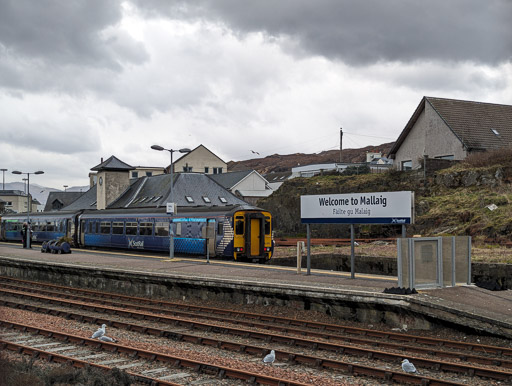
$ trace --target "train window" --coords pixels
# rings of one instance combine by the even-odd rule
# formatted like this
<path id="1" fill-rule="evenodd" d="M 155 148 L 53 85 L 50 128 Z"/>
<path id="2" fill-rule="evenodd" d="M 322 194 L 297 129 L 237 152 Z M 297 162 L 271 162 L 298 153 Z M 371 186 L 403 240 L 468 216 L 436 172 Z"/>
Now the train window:
<path id="1" fill-rule="evenodd" d="M 150 222 L 141 222 L 140 224 L 139 233 L 140 235 L 151 236 L 153 235 L 153 224 Z"/>
<path id="2" fill-rule="evenodd" d="M 100 233 L 103 234 L 109 234 L 110 232 L 110 227 L 111 223 L 109 222 L 103 222 L 103 220 L 100 224 Z"/>
<path id="3" fill-rule="evenodd" d="M 176 236 L 178 236 L 178 237 L 182 236 L 182 223 L 180 222 L 178 223 L 176 223 Z"/>
<path id="4" fill-rule="evenodd" d="M 122 222 L 113 222 L 112 225 L 112 234 L 123 234 L 124 223 Z"/>
<path id="5" fill-rule="evenodd" d="M 270 235 L 271 230 L 271 226 L 270 217 L 265 217 L 265 233 L 266 235 Z"/>
<path id="6" fill-rule="evenodd" d="M 165 222 L 156 222 L 155 225 L 155 235 L 158 236 L 162 236 L 164 237 L 169 235 L 169 223 Z"/>
<path id="7" fill-rule="evenodd" d="M 217 227 L 217 234 L 219 235 L 223 235 L 223 230 L 224 222 L 218 222 Z"/>
<path id="8" fill-rule="evenodd" d="M 136 235 L 137 233 L 137 223 L 135 222 L 126 222 L 126 235 Z"/>
<path id="9" fill-rule="evenodd" d="M 39 222 L 36 222 L 32 223 L 32 231 L 35 232 L 39 231 Z"/>
<path id="10" fill-rule="evenodd" d="M 55 230 L 55 223 L 50 221 L 47 221 L 46 224 L 46 231 L 49 232 L 54 232 Z"/>
<path id="11" fill-rule="evenodd" d="M 235 234 L 238 235 L 243 235 L 244 233 L 244 221 L 242 220 L 236 220 L 235 225 Z"/>

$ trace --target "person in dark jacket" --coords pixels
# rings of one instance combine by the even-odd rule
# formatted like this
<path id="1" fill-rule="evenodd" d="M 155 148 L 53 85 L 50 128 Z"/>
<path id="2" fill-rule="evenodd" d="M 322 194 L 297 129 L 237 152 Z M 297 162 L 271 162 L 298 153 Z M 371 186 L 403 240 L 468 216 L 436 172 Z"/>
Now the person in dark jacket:
<path id="1" fill-rule="evenodd" d="M 25 248 L 27 247 L 27 243 L 28 229 L 28 224 L 26 223 L 24 223 L 22 227 L 21 232 L 23 248 Z"/>

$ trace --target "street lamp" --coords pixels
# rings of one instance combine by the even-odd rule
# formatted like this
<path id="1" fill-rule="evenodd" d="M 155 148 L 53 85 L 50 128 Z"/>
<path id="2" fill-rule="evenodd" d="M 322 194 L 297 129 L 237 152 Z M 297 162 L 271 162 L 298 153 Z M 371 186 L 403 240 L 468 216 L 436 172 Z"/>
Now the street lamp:
<path id="1" fill-rule="evenodd" d="M 31 207 L 29 188 L 29 178 L 30 174 L 36 174 L 34 175 L 44 174 L 44 172 L 42 171 L 38 171 L 31 173 L 24 172 L 18 171 L 12 171 L 13 174 L 21 175 L 22 174 L 26 174 L 27 176 L 27 224 L 29 227 L 27 231 L 27 248 L 31 248 L 31 244 L 30 229 L 29 223 L 30 225 L 30 215 Z"/>
<path id="2" fill-rule="evenodd" d="M 68 185 L 63 185 L 63 186 L 65 190 L 64 190 L 66 193 Z"/>
<path id="3" fill-rule="evenodd" d="M 5 172 L 9 169 L 1 168 L 0 171 L 2 171 L 3 175 L 3 186 L 2 190 L 5 190 Z"/>
<path id="4" fill-rule="evenodd" d="M 27 180 L 28 180 L 27 178 L 23 178 L 22 180 L 24 184 L 24 192 L 26 195 L 27 191 Z"/>
<path id="5" fill-rule="evenodd" d="M 169 151 L 170 155 L 171 164 L 170 165 L 170 181 L 171 179 L 170 188 L 170 196 L 172 207 L 171 218 L 174 214 L 176 206 L 174 202 L 173 191 L 173 152 L 188 153 L 192 151 L 188 148 L 184 148 L 177 150 L 164 148 L 158 145 L 152 145 L 151 148 L 158 151 Z M 170 223 L 170 259 L 174 258 L 174 234 L 172 220 Z"/>

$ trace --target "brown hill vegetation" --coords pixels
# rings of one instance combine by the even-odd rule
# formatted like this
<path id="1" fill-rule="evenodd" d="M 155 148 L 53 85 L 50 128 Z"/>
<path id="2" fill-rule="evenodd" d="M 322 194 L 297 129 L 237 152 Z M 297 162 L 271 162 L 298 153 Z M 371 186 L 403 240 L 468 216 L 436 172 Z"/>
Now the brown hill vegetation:
<path id="1" fill-rule="evenodd" d="M 310 154 L 298 153 L 286 155 L 275 154 L 262 158 L 253 159 L 235 162 L 230 160 L 227 165 L 229 171 L 255 170 L 264 175 L 268 173 L 290 171 L 293 166 L 304 165 L 340 162 L 340 150 L 330 150 L 314 154 Z M 379 152 L 386 156 L 390 150 L 394 142 L 373 146 L 369 146 L 358 149 L 342 149 L 341 156 L 341 162 L 366 162 L 366 152 Z"/>

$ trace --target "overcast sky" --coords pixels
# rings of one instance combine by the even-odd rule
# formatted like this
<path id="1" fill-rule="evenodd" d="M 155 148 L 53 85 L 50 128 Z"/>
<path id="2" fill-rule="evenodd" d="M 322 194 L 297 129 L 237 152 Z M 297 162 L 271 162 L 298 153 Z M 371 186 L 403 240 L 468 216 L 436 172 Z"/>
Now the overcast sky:
<path id="1" fill-rule="evenodd" d="M 126 0 L 0 0 L 0 168 L 7 168 L 6 183 L 22 180 L 10 171 L 46 171 L 30 180 L 41 185 L 62 189 L 63 185 L 87 185 L 90 168 L 112 155 L 134 166 L 168 166 L 170 153 L 151 150 L 153 144 L 176 149 L 204 145 L 225 161 L 254 158 L 253 149 L 263 157 L 271 154 L 312 153 L 339 148 L 339 127 L 344 127 L 343 148 L 355 148 L 395 141 L 424 95 L 512 105 L 512 1 L 506 0 L 356 0 L 263 0 L 251 1 L 229 0 Z"/>

